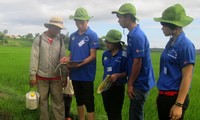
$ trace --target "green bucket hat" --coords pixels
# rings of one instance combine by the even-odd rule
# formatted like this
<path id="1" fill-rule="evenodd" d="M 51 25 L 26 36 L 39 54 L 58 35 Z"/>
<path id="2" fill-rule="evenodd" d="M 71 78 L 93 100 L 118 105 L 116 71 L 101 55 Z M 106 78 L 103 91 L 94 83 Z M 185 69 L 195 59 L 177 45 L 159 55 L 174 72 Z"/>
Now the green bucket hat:
<path id="1" fill-rule="evenodd" d="M 112 29 L 106 34 L 107 35 L 100 38 L 107 40 L 105 41 L 107 41 L 111 43 L 116 43 L 121 42 L 122 35 L 121 32 L 117 31 L 119 30 Z"/>
<path id="2" fill-rule="evenodd" d="M 74 15 L 75 16 L 71 15 L 70 14 L 69 19 L 73 19 L 76 20 L 74 19 L 81 20 L 88 20 L 92 18 L 92 16 L 89 16 L 86 10 L 87 9 L 85 9 L 81 7 L 79 8 L 77 8 Z"/>
<path id="3" fill-rule="evenodd" d="M 176 4 L 174 5 L 169 7 L 162 13 L 162 17 L 156 18 L 153 19 L 157 22 L 164 22 L 173 24 L 178 26 L 181 27 L 187 26 L 189 24 L 193 21 L 193 18 L 188 16 L 187 17 L 184 9 L 180 4 Z"/>
<path id="4" fill-rule="evenodd" d="M 112 11 L 112 14 L 122 14 L 120 15 L 128 14 L 128 13 L 136 17 L 137 20 L 139 20 L 136 16 L 136 10 L 135 6 L 130 3 L 126 3 L 124 4 L 120 7 L 118 11 Z"/>

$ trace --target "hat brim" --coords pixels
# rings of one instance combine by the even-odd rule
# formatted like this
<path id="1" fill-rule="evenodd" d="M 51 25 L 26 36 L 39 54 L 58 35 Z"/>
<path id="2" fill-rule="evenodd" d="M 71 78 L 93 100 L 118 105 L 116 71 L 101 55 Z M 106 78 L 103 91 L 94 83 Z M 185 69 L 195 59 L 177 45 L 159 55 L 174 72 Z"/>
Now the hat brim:
<path id="1" fill-rule="evenodd" d="M 113 11 L 110 13 L 115 14 L 121 14 L 121 13 L 117 11 Z"/>
<path id="2" fill-rule="evenodd" d="M 126 13 L 118 11 L 113 11 L 110 13 L 115 14 L 121 14 L 119 15 L 129 14 L 127 13 Z M 139 20 L 135 15 L 136 20 L 139 21 Z"/>
<path id="3" fill-rule="evenodd" d="M 101 39 L 105 40 L 111 43 L 117 43 L 122 41 L 120 40 L 114 40 L 109 38 L 105 36 L 102 36 Z"/>
<path id="4" fill-rule="evenodd" d="M 166 20 L 161 17 L 157 18 L 154 18 L 154 21 L 159 22 L 164 22 L 173 24 L 178 26 L 181 27 L 188 26 L 186 25 L 190 24 L 193 20 L 194 19 L 188 16 L 185 17 L 181 19 L 182 20 L 176 21 Z"/>
<path id="5" fill-rule="evenodd" d="M 65 25 L 54 23 L 46 23 L 43 25 L 47 28 L 48 28 L 53 25 L 54 26 L 58 27 L 62 29 L 67 29 L 63 26 Z"/>
<path id="6" fill-rule="evenodd" d="M 70 15 L 69 18 L 70 20 L 74 19 L 72 20 L 88 20 L 92 18 L 94 16 L 81 17 L 76 17 L 72 15 Z"/>

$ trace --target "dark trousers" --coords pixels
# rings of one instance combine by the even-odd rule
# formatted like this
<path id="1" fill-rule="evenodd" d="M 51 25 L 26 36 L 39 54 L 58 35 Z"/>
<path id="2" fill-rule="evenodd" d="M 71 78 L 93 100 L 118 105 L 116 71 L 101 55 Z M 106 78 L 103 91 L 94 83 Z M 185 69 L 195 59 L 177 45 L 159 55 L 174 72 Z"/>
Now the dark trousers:
<path id="1" fill-rule="evenodd" d="M 158 94 L 157 101 L 157 105 L 159 120 L 170 120 L 171 118 L 169 117 L 170 111 L 170 110 L 175 103 L 177 98 L 177 95 L 173 96 L 159 95 Z M 189 104 L 189 96 L 187 95 L 185 100 L 184 103 L 183 107 L 182 108 L 182 117 L 178 120 L 183 120 L 184 116 L 184 114 Z"/>
<path id="2" fill-rule="evenodd" d="M 103 101 L 104 107 L 108 117 L 108 120 L 122 120 L 122 117 L 121 113 L 124 100 L 124 95 L 125 87 L 123 86 L 112 86 L 106 91 L 102 92 Z"/>
<path id="3" fill-rule="evenodd" d="M 70 111 L 72 99 L 72 95 L 64 94 L 63 95 L 64 102 L 65 110 L 65 118 L 69 118 L 70 116 Z"/>
<path id="4" fill-rule="evenodd" d="M 76 100 L 77 106 L 80 106 L 85 105 L 87 112 L 94 112 L 95 108 L 94 110 L 94 85 L 93 81 L 87 81 L 89 82 L 83 81 L 78 81 L 72 80 L 72 82 L 74 90 Z"/>

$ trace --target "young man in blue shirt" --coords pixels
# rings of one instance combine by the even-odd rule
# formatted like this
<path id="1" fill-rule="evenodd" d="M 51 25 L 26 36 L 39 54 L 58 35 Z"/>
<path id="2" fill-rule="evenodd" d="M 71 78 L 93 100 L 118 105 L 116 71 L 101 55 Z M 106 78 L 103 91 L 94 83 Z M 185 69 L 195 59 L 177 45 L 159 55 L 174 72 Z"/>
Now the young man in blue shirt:
<path id="1" fill-rule="evenodd" d="M 126 28 L 130 31 L 129 32 L 127 36 L 127 40 L 128 46 L 127 45 L 128 66 L 128 89 L 128 95 L 131 101 L 130 105 L 129 114 L 129 120 L 143 120 L 144 118 L 144 104 L 148 95 L 148 92 L 155 84 L 154 74 L 151 62 L 150 53 L 149 43 L 147 38 L 145 34 L 140 28 L 138 24 L 136 22 L 137 18 L 136 17 L 136 11 L 135 6 L 129 3 L 125 3 L 120 7 L 118 11 L 113 11 L 112 14 L 116 14 L 118 18 L 119 23 L 122 28 Z"/>
<path id="2" fill-rule="evenodd" d="M 72 63 L 69 62 L 68 67 L 70 69 L 69 74 L 69 76 L 72 81 L 73 86 L 75 94 L 77 104 L 77 108 L 79 117 L 79 120 L 85 120 L 84 106 L 86 107 L 88 120 L 93 120 L 95 119 L 94 110 L 94 86 L 93 82 L 95 78 L 96 70 L 96 52 L 99 47 L 98 37 L 96 33 L 89 28 L 88 24 L 90 17 L 87 12 L 84 8 L 77 8 L 73 17 L 72 14 L 69 18 L 74 20 L 78 30 L 70 35 L 69 48 L 70 53 L 68 57 L 67 61 L 72 61 Z"/>

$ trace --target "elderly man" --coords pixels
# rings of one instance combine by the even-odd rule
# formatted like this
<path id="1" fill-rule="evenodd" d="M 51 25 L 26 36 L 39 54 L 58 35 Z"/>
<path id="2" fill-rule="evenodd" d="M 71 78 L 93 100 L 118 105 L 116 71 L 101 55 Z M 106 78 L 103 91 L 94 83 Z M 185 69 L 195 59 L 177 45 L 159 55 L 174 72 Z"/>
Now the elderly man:
<path id="1" fill-rule="evenodd" d="M 39 104 L 40 110 L 40 120 L 49 120 L 48 108 L 49 102 L 49 95 L 51 95 L 51 99 L 53 115 L 54 116 L 56 120 L 64 120 L 64 106 L 62 90 L 62 86 L 63 82 L 59 73 L 59 71 L 54 72 L 54 71 L 59 63 L 59 61 L 62 57 L 66 56 L 64 43 L 60 34 L 61 29 L 65 28 L 64 27 L 62 18 L 56 16 L 52 17 L 51 17 L 49 22 L 44 24 L 44 25 L 48 30 L 43 33 L 41 34 L 43 35 L 38 36 L 33 43 L 31 53 L 30 74 L 30 84 L 31 86 L 35 86 L 37 85 L 40 96 L 39 100 L 40 100 Z"/>

